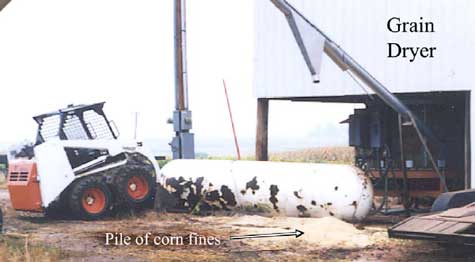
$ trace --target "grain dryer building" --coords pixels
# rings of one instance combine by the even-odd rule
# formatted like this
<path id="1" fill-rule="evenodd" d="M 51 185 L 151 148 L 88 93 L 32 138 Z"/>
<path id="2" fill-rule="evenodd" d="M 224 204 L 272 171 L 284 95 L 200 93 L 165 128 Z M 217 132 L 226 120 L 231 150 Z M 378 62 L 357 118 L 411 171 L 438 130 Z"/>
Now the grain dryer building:
<path id="1" fill-rule="evenodd" d="M 365 0 L 354 1 L 338 0 L 329 1 L 289 0 L 292 5 L 340 46 L 414 112 L 430 129 L 439 142 L 428 145 L 435 151 L 434 158 L 447 181 L 449 191 L 474 187 L 475 173 L 471 172 L 475 157 L 471 150 L 475 144 L 473 137 L 475 128 L 470 128 L 475 108 L 471 103 L 475 101 L 472 90 L 475 86 L 473 63 L 475 59 L 475 2 L 468 0 L 453 1 L 435 0 L 413 1 L 409 0 L 395 1 Z M 267 157 L 267 117 L 269 100 L 278 100 L 355 103 L 364 103 L 367 107 L 355 111 L 343 124 L 349 124 L 349 144 L 356 149 L 355 163 L 377 176 L 391 174 L 396 182 L 389 185 L 390 192 L 396 194 L 398 182 L 405 174 L 411 196 L 437 196 L 443 189 L 438 177 L 413 129 L 400 120 L 397 113 L 375 95 L 363 83 L 354 80 L 349 72 L 343 71 L 324 54 L 320 74 L 320 83 L 314 83 L 285 18 L 270 1 L 255 1 L 255 94 L 258 99 L 258 123 L 256 145 L 256 157 L 264 161 Z M 318 112 L 315 112 L 315 121 L 318 121 Z"/>

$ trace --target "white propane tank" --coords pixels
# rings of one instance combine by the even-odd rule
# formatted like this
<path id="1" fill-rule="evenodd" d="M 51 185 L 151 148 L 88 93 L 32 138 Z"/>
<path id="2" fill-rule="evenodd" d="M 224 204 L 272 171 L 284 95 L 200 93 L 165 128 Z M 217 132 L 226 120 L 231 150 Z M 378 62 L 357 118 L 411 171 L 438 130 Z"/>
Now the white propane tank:
<path id="1" fill-rule="evenodd" d="M 204 205 L 213 210 L 231 210 L 239 208 L 245 210 L 269 211 L 279 215 L 298 217 L 318 217 L 333 216 L 340 219 L 353 222 L 363 220 L 370 211 L 373 199 L 373 190 L 371 182 L 358 168 L 349 165 L 273 162 L 245 161 L 213 160 L 173 160 L 162 168 L 162 185 L 177 200 L 174 207 L 178 208 L 191 209 Z"/>

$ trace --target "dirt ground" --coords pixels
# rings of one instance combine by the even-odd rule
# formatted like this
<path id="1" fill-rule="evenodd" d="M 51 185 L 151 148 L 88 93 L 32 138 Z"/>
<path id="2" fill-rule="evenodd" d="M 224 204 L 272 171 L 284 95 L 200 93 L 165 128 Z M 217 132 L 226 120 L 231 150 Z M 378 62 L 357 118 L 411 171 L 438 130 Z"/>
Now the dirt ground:
<path id="1" fill-rule="evenodd" d="M 130 216 L 91 222 L 67 220 L 50 220 L 40 215 L 25 214 L 13 211 L 10 207 L 7 190 L 0 188 L 0 204 L 6 212 L 4 224 L 5 232 L 13 234 L 23 234 L 28 237 L 28 244 L 31 249 L 37 246 L 46 247 L 44 253 L 55 253 L 50 259 L 45 259 L 48 255 L 30 257 L 32 261 L 156 261 L 160 259 L 167 261 L 466 261 L 475 259 L 475 252 L 464 249 L 448 249 L 431 242 L 387 239 L 386 229 L 390 224 L 367 223 L 355 226 L 333 218 L 314 219 L 310 218 L 271 218 L 259 216 L 232 214 L 202 217 L 185 214 L 158 214 L 152 210 Z M 134 239 L 147 233 L 164 238 L 183 237 L 185 245 L 153 245 L 105 246 L 106 233 L 121 233 Z M 296 228 L 305 231 L 304 235 L 298 238 L 289 237 L 243 240 L 229 240 L 229 236 L 234 235 L 292 231 Z M 191 239 L 190 232 L 213 239 L 219 238 L 219 245 L 212 241 L 210 245 L 186 245 Z"/>

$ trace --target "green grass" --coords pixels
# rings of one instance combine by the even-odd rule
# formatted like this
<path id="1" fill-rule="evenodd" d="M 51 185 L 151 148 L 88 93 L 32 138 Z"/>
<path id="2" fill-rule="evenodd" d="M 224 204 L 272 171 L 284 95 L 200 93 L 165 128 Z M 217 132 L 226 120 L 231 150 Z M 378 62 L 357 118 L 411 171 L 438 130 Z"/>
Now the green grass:
<path id="1" fill-rule="evenodd" d="M 168 158 L 164 160 L 157 160 L 159 167 L 161 168 L 173 159 Z"/>
<path id="2" fill-rule="evenodd" d="M 59 249 L 41 245 L 32 245 L 26 238 L 22 237 L 16 237 L 4 236 L 0 235 L 0 261 L 43 261 L 41 262 L 59 261 L 62 259 L 66 258 L 66 254 L 65 254 Z"/>

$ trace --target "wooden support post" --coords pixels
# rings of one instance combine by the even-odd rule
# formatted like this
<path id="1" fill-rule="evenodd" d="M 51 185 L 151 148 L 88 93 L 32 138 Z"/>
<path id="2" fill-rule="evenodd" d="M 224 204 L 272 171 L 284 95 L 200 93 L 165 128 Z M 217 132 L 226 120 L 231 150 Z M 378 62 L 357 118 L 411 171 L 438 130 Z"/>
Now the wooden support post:
<path id="1" fill-rule="evenodd" d="M 269 99 L 259 98 L 257 102 L 257 117 L 256 140 L 256 161 L 268 161 L 268 121 Z"/>

